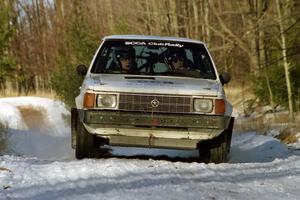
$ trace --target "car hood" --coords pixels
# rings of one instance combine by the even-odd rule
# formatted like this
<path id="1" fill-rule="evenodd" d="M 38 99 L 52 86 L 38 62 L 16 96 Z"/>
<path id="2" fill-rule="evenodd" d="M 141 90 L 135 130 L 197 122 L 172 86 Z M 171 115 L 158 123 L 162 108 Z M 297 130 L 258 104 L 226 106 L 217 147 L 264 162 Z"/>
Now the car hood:
<path id="1" fill-rule="evenodd" d="M 217 80 L 213 80 L 194 78 L 184 77 L 162 76 L 139 76 L 119 74 L 102 74 L 100 75 L 91 75 L 85 79 L 84 83 L 84 87 L 89 90 L 98 91 L 120 92 L 133 93 L 163 94 L 182 95 L 191 95 L 216 96 L 220 93 L 222 88 L 220 84 Z"/>

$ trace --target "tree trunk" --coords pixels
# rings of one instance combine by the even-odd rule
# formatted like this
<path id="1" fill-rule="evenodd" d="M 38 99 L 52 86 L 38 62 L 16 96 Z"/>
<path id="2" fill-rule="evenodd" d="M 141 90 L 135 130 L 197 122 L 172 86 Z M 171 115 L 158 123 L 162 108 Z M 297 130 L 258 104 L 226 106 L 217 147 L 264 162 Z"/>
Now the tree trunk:
<path id="1" fill-rule="evenodd" d="M 146 3 L 146 16 L 147 14 L 146 20 L 146 24 L 148 33 L 151 35 L 153 34 L 153 31 L 151 21 L 152 17 L 150 11 L 150 7 L 149 0 L 146 0 L 145 5 Z"/>
<path id="2" fill-rule="evenodd" d="M 176 1 L 172 0 L 169 0 L 170 10 L 171 14 L 170 12 L 171 26 L 172 34 L 175 36 L 179 36 L 178 21 L 178 19 L 176 13 Z"/>
<path id="3" fill-rule="evenodd" d="M 269 94 L 269 104 L 270 104 L 273 109 L 274 107 L 274 99 L 273 94 L 270 83 L 269 76 L 267 71 L 267 67 L 266 62 L 267 62 L 266 57 L 266 51 L 264 41 L 264 32 L 262 31 L 260 31 L 260 45 L 261 49 L 260 54 L 260 64 L 262 69 L 263 67 L 263 72 L 266 80 L 268 92 Z"/>
<path id="4" fill-rule="evenodd" d="M 206 41 L 205 41 L 208 47 L 212 46 L 211 45 L 210 43 L 211 37 L 210 30 L 208 25 L 209 23 L 209 7 L 208 0 L 204 0 L 204 17 L 205 31 L 205 35 Z"/>
<path id="5" fill-rule="evenodd" d="M 262 17 L 263 13 L 266 9 L 264 6 L 264 0 L 257 0 L 257 17 L 256 28 L 257 38 L 256 36 L 257 42 L 257 50 L 258 54 L 257 55 L 259 64 L 259 68 L 262 69 L 264 76 L 266 80 L 267 88 L 269 95 L 269 104 L 270 104 L 273 109 L 274 107 L 274 101 L 272 89 L 270 84 L 270 80 L 267 69 L 266 60 L 266 55 L 265 36 L 265 30 L 261 28 L 260 22 L 259 24 L 258 21 Z"/>
<path id="6" fill-rule="evenodd" d="M 289 114 L 289 117 L 292 122 L 294 119 L 293 110 L 293 106 L 292 93 L 290 77 L 289 68 L 289 64 L 287 59 L 287 55 L 286 48 L 287 50 L 286 40 L 284 32 L 284 26 L 282 20 L 282 15 L 280 1 L 278 0 L 276 0 L 277 11 L 278 17 L 280 19 L 278 19 L 280 31 L 282 55 L 283 57 L 283 63 L 285 74 L 286 84 L 288 95 Z"/>
<path id="7" fill-rule="evenodd" d="M 108 21 L 109 31 L 112 32 L 114 28 L 114 22 L 113 11 L 112 4 L 111 0 L 106 0 L 107 9 Z"/>
<path id="8" fill-rule="evenodd" d="M 199 33 L 199 17 L 198 10 L 197 1 L 195 0 L 193 1 L 192 2 L 193 11 L 194 19 L 194 33 L 193 37 L 195 37 L 195 39 L 199 39 L 200 38 Z"/>

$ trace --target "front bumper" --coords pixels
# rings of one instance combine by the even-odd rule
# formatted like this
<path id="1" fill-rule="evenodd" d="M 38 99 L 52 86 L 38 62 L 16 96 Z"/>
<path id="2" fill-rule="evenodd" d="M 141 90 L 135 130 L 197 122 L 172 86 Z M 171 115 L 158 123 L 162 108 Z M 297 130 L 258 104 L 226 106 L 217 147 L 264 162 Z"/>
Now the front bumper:
<path id="1" fill-rule="evenodd" d="M 211 115 L 185 114 L 171 114 L 149 113 L 132 112 L 112 111 L 81 110 L 81 118 L 88 132 L 104 138 L 109 138 L 109 145 L 126 146 L 134 146 L 168 148 L 190 149 L 194 149 L 200 141 L 214 138 L 221 134 L 228 126 L 230 118 L 231 117 Z"/>

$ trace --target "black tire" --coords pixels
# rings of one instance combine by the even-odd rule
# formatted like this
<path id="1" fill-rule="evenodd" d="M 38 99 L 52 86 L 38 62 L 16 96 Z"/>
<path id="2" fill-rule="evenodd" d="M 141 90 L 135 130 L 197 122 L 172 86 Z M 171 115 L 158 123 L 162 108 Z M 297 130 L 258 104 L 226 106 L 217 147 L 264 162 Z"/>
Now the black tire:
<path id="1" fill-rule="evenodd" d="M 82 122 L 77 118 L 77 125 L 76 138 L 76 142 L 75 155 L 77 159 L 92 158 L 96 157 L 95 156 L 94 143 L 94 136 L 87 131 L 84 126 Z"/>
<path id="2" fill-rule="evenodd" d="M 229 123 L 228 128 L 223 131 L 219 136 L 213 139 L 201 142 L 198 146 L 199 150 L 200 161 L 202 161 L 208 163 L 220 163 L 227 162 L 228 160 L 228 155 L 230 152 L 231 141 L 232 135 L 233 126 L 234 122 L 234 118 L 232 116 Z"/>

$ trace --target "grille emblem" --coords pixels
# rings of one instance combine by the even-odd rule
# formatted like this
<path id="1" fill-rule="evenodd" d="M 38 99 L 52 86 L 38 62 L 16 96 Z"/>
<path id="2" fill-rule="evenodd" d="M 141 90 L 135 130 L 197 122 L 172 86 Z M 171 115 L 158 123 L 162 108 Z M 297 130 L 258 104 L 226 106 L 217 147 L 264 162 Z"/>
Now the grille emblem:
<path id="1" fill-rule="evenodd" d="M 154 108 L 158 107 L 160 102 L 156 99 L 153 99 L 151 102 L 151 106 Z"/>

